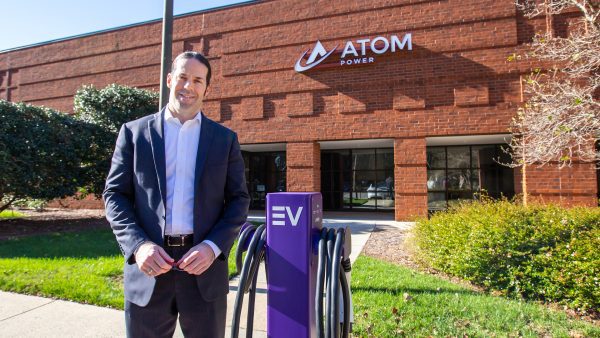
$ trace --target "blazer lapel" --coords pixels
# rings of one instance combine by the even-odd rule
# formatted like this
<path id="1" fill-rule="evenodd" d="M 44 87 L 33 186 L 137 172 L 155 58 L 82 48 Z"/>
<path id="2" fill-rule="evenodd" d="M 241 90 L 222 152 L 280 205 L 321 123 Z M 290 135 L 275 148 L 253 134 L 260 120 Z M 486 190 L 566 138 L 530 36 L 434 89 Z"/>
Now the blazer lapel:
<path id="1" fill-rule="evenodd" d="M 206 191 L 201 192 L 200 189 L 201 176 L 205 167 L 206 161 L 213 138 L 214 134 L 214 126 L 212 125 L 212 121 L 209 120 L 202 114 L 201 130 L 197 153 L 195 173 L 194 192 L 194 201 L 195 201 L 193 210 L 194 214 L 194 243 L 198 242 L 199 238 L 199 234 L 200 220 L 199 199 L 201 193 L 206 194 Z"/>
<path id="2" fill-rule="evenodd" d="M 165 153 L 164 130 L 163 124 L 164 118 L 164 109 L 154 115 L 154 119 L 152 119 L 148 122 L 148 126 L 151 137 L 151 142 L 153 157 L 159 184 L 159 188 L 163 203 L 164 208 L 166 209 L 166 172 Z"/>
<path id="3" fill-rule="evenodd" d="M 195 199 L 198 195 L 200 178 L 204 169 L 209 150 L 210 149 L 214 134 L 214 128 L 210 120 L 207 119 L 203 113 L 202 115 L 202 119 L 200 137 L 198 148 L 196 161 L 195 176 Z"/>

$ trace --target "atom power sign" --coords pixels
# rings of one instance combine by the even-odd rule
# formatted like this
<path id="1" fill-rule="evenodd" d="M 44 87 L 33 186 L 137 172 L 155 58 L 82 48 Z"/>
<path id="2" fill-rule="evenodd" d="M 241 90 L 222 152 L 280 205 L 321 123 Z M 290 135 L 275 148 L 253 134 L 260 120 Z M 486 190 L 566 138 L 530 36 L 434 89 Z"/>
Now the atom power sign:
<path id="1" fill-rule="evenodd" d="M 376 37 L 372 39 L 361 39 L 354 41 L 347 41 L 339 59 L 339 66 L 345 66 L 370 63 L 375 62 L 375 56 L 367 56 L 367 49 L 376 55 L 381 55 L 387 53 L 394 53 L 399 50 L 412 50 L 412 37 L 411 33 L 406 33 L 401 40 L 397 35 L 392 35 L 388 38 L 381 36 Z M 304 52 L 297 61 L 294 68 L 298 72 L 303 72 L 312 68 L 322 63 L 337 50 L 338 44 L 328 51 L 318 39 L 306 62 L 304 60 L 310 49 Z"/>

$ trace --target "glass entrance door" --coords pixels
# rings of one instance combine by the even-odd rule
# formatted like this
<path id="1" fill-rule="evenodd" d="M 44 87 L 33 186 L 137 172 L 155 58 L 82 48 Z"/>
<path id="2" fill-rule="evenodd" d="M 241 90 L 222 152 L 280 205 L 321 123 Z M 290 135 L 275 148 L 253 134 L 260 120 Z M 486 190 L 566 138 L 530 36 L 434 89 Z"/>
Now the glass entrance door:
<path id="1" fill-rule="evenodd" d="M 265 204 L 266 194 L 272 192 L 282 192 L 286 191 L 286 157 L 285 152 L 251 152 L 243 151 L 242 153 L 244 158 L 246 178 L 248 189 L 251 199 L 250 209 L 264 210 Z"/>
<path id="2" fill-rule="evenodd" d="M 321 188 L 323 196 L 324 210 L 360 210 L 371 211 L 394 210 L 394 183 L 393 160 L 393 148 L 379 148 L 375 149 L 354 149 L 332 150 L 321 150 Z"/>

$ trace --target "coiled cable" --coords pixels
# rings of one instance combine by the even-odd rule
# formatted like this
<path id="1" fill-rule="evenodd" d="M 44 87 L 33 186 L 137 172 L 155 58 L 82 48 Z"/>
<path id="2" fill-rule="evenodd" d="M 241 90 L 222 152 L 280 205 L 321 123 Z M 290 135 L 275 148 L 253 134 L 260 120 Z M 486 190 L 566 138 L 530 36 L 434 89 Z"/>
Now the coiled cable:
<path id="1" fill-rule="evenodd" d="M 239 281 L 238 291 L 236 297 L 232 322 L 231 333 L 231 338 L 237 338 L 239 335 L 239 326 L 244 294 L 250 292 L 248 308 L 247 325 L 247 338 L 252 337 L 252 333 L 254 313 L 254 305 L 258 270 L 261 260 L 264 259 L 266 237 L 265 226 L 264 224 L 255 228 L 251 241 L 248 247 L 247 253 L 242 266 Z M 248 227 L 240 235 L 240 240 L 238 240 L 238 249 L 236 252 L 236 266 L 238 258 L 242 254 L 246 238 L 242 242 L 241 237 L 245 232 L 247 237 L 250 231 Z"/>
<path id="2" fill-rule="evenodd" d="M 315 302 L 317 338 L 326 338 L 349 337 L 351 329 L 350 317 L 351 295 L 346 273 L 350 271 L 351 265 L 349 258 L 343 257 L 349 253 L 343 252 L 346 236 L 346 229 L 323 228 L 320 233 L 318 247 Z M 240 273 L 238 290 L 234 307 L 231 332 L 231 338 L 237 338 L 239 334 L 239 326 L 244 294 L 249 293 L 247 325 L 246 338 L 252 337 L 257 278 L 260 262 L 265 259 L 266 230 L 264 224 L 259 226 L 249 226 L 240 233 L 238 240 L 238 247 L 236 251 L 236 268 Z M 245 245 L 250 237 L 250 243 L 243 264 L 241 263 Z M 340 295 L 343 309 L 343 319 L 340 325 Z M 325 291 L 326 316 L 323 310 L 323 295 Z"/>

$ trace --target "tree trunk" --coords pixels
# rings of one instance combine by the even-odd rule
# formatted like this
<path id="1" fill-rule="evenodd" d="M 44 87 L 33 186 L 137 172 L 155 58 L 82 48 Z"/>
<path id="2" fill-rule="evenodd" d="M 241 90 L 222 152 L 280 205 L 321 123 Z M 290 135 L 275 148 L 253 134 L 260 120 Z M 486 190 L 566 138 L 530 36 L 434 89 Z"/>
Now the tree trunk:
<path id="1" fill-rule="evenodd" d="M 523 207 L 527 207 L 528 203 L 528 199 L 527 178 L 527 173 L 526 166 L 527 168 L 526 155 L 525 147 L 526 143 L 525 138 L 523 138 L 522 147 L 522 160 L 523 165 L 521 170 L 522 174 L 522 178 L 523 200 Z"/>
<path id="2" fill-rule="evenodd" d="M 527 183 L 526 174 L 527 176 L 526 169 L 526 165 L 524 162 L 523 165 L 521 169 L 522 177 L 523 200 L 523 206 L 526 207 L 527 207 L 528 203 L 528 196 Z"/>
<path id="3" fill-rule="evenodd" d="M 3 205 L 0 205 L 0 213 L 5 210 L 9 208 L 16 199 L 16 197 L 12 197 L 8 202 Z"/>

